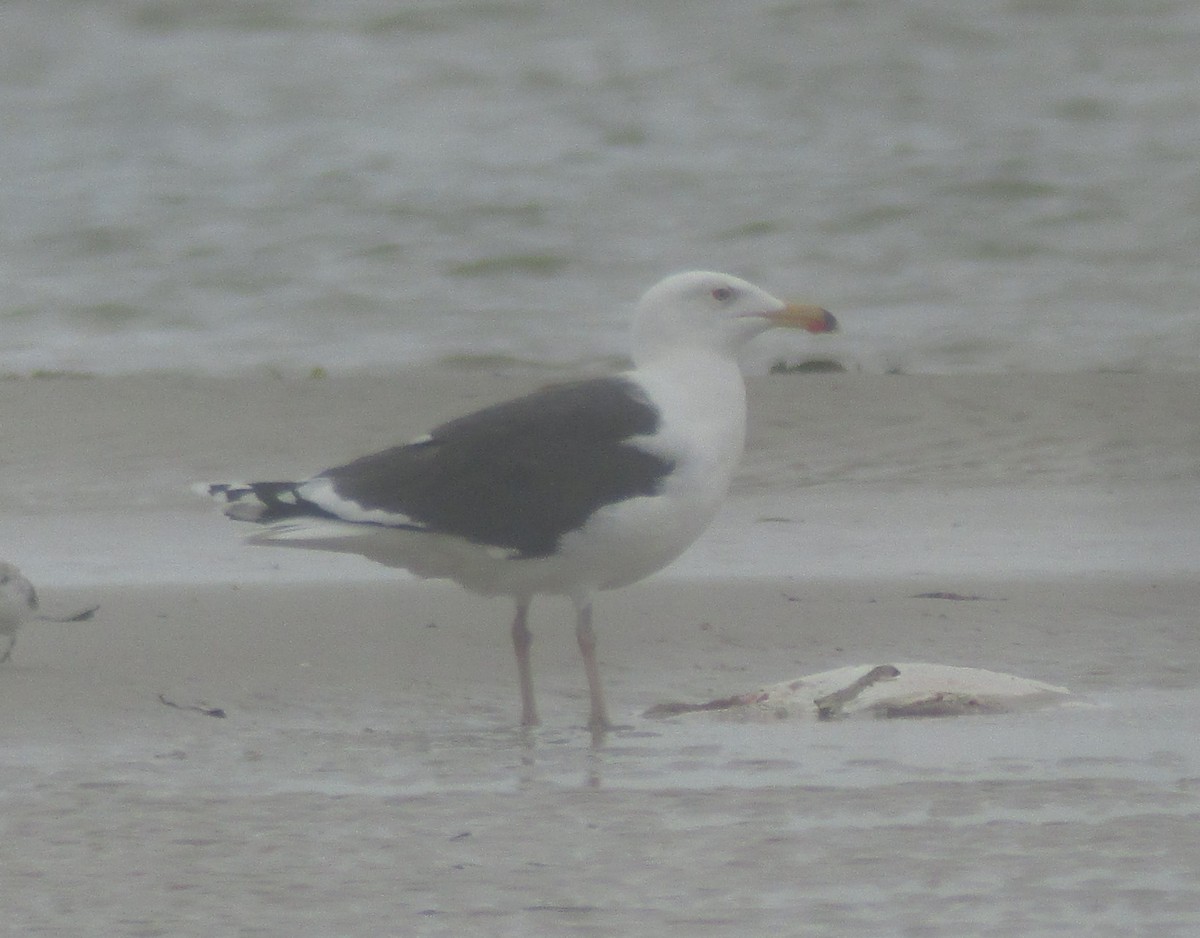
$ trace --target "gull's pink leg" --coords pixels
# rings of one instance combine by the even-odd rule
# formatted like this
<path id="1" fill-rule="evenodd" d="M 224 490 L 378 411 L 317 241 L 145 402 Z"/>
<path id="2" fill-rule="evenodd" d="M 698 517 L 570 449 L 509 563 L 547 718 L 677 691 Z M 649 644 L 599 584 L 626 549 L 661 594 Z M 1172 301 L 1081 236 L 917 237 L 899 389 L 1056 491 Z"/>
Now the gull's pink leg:
<path id="1" fill-rule="evenodd" d="M 522 712 L 521 721 L 522 726 L 533 726 L 539 724 L 534 695 L 530 659 L 530 650 L 532 643 L 532 634 L 528 627 L 527 621 L 530 604 L 530 599 L 518 599 L 516 609 L 516 613 L 512 627 L 512 640 L 516 656 L 520 688 Z"/>
<path id="2" fill-rule="evenodd" d="M 592 624 L 592 609 L 590 600 L 577 602 L 577 618 L 576 635 L 583 659 L 588 683 L 590 699 L 590 711 L 589 726 L 594 730 L 605 730 L 611 728 L 607 713 L 595 652 L 596 642 Z"/>

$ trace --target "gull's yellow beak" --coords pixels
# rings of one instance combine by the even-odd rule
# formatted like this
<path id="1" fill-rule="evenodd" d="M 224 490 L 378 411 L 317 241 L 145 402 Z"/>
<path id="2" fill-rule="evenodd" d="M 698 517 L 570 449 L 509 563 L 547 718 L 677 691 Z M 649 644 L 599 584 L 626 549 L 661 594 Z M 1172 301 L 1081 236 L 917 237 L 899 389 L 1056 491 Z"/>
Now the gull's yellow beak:
<path id="1" fill-rule="evenodd" d="M 838 323 L 834 316 L 823 308 L 814 305 L 789 303 L 782 310 L 764 315 L 773 325 L 788 328 L 800 328 L 812 333 L 829 333 L 838 331 Z"/>

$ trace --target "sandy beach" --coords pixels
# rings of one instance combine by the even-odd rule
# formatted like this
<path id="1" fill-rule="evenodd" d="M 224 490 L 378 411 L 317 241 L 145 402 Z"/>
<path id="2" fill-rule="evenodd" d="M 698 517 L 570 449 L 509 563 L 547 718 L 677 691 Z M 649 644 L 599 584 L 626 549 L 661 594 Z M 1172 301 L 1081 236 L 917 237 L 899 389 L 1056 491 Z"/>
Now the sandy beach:
<path id="1" fill-rule="evenodd" d="M 615 718 L 628 727 L 595 742 L 582 726 L 587 696 L 565 602 L 534 604 L 535 673 L 545 726 L 521 732 L 506 604 L 343 558 L 241 547 L 238 528 L 187 490 L 194 480 L 294 476 L 417 434 L 433 422 L 558 377 L 496 367 L 428 369 L 394 377 L 271 375 L 226 380 L 172 375 L 0 380 L 0 553 L 36 583 L 49 613 L 100 603 L 94 622 L 28 624 L 0 673 L 3 929 L 10 935 L 993 935 L 1191 935 L 1200 916 L 1200 525 L 1200 374 L 1100 374 L 1002 376 L 791 375 L 752 379 L 750 447 L 730 503 L 710 532 L 670 570 L 597 603 L 601 664 Z M 1029 713 L 938 719 L 737 725 L 699 718 L 645 719 L 644 710 L 665 700 L 702 700 L 841 665 L 901 660 L 990 668 L 1070 687 L 1084 705 Z M 965 598 L 914 599 L 926 591 Z"/>

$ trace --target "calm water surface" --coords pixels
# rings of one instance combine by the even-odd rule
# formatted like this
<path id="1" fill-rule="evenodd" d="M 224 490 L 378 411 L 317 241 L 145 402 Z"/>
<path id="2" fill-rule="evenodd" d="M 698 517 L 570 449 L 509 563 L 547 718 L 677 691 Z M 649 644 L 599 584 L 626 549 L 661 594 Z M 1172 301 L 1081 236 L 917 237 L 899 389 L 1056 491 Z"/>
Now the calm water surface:
<path id="1" fill-rule="evenodd" d="M 531 0 L 461 3 L 174 0 L 6 3 L 0 13 L 0 253 L 2 268 L 0 372 L 64 369 L 106 373 L 180 368 L 211 372 L 263 368 L 387 369 L 452 357 L 505 356 L 533 363 L 571 364 L 624 352 L 627 305 L 656 278 L 684 267 L 717 267 L 751 277 L 778 293 L 818 300 L 841 314 L 846 332 L 821 348 L 853 367 L 871 370 L 970 371 L 1193 368 L 1200 353 L 1200 68 L 1200 7 L 1186 0 L 956 3 L 951 0 L 553 4 Z M 804 354 L 803 340 L 773 337 L 754 362 Z"/>

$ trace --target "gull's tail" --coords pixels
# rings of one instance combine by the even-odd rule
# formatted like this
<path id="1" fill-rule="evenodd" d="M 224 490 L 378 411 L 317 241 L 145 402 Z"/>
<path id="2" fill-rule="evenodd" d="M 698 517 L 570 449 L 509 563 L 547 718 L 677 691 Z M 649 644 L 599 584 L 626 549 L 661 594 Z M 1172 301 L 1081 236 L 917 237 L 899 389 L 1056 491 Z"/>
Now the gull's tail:
<path id="1" fill-rule="evenodd" d="M 216 500 L 224 505 L 224 514 L 232 519 L 262 524 L 273 524 L 283 521 L 313 518 L 335 518 L 332 514 L 299 494 L 300 483 L 275 481 L 271 482 L 237 482 L 201 483 L 192 487 L 199 494 Z"/>

